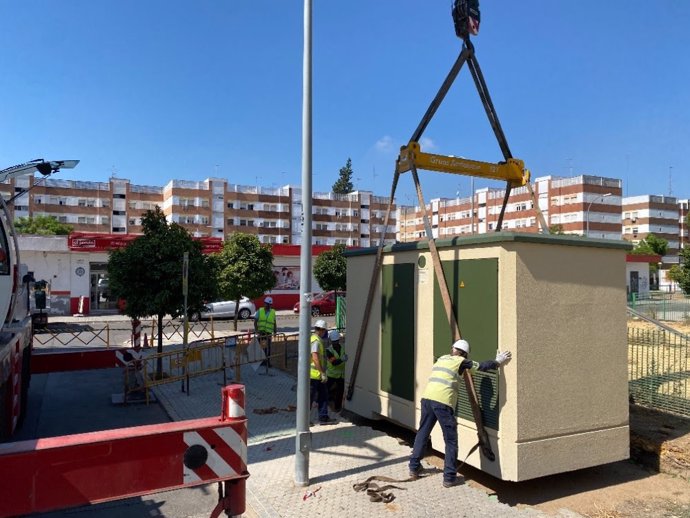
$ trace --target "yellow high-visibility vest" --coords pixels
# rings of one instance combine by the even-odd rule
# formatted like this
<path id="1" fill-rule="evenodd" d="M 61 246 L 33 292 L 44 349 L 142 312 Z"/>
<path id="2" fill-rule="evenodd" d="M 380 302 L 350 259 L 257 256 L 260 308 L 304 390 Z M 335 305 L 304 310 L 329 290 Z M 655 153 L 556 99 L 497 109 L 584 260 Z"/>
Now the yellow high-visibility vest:
<path id="1" fill-rule="evenodd" d="M 459 383 L 459 370 L 460 366 L 464 360 L 463 356 L 444 355 L 437 360 L 432 369 L 432 372 L 422 396 L 423 398 L 439 402 L 449 406 L 454 410 L 456 408 Z"/>
<path id="2" fill-rule="evenodd" d="M 345 370 L 345 363 L 343 362 L 337 365 L 334 365 L 328 360 L 327 373 L 328 378 L 344 378 Z M 334 347 L 328 347 L 328 351 L 333 354 L 336 360 L 340 360 L 345 353 L 344 347 L 341 344 L 340 354 L 338 354 Z"/>
<path id="3" fill-rule="evenodd" d="M 276 312 L 272 307 L 267 314 L 264 307 L 259 309 L 257 323 L 257 329 L 259 333 L 273 334 L 275 330 L 276 316 Z"/>
<path id="4" fill-rule="evenodd" d="M 323 341 L 321 337 L 314 333 L 311 335 L 310 344 L 312 344 L 316 341 L 318 341 L 318 355 L 321 366 L 323 368 L 325 367 L 324 346 Z M 310 379 L 319 380 L 321 379 L 321 372 L 317 369 L 315 364 L 311 355 L 311 347 L 310 350 Z"/>

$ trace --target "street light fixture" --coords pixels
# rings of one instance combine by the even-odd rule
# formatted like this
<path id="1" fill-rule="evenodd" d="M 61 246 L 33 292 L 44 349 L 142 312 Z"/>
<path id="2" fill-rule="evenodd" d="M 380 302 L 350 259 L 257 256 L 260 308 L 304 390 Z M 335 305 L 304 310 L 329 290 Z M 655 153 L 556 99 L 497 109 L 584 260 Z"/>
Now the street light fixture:
<path id="1" fill-rule="evenodd" d="M 589 225 L 590 219 L 589 215 L 591 207 L 594 202 L 600 198 L 604 199 L 602 198 L 608 197 L 612 195 L 610 192 L 605 194 L 597 196 L 594 198 L 592 200 L 589 204 L 586 213 L 586 237 L 589 237 Z"/>

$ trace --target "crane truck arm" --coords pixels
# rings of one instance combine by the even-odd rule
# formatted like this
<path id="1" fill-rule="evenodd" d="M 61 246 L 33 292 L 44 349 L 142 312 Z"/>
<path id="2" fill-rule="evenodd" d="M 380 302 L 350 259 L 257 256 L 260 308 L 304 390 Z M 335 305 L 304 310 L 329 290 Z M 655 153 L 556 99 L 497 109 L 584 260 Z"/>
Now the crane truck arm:
<path id="1" fill-rule="evenodd" d="M 48 161 L 41 159 L 37 159 L 25 163 L 9 167 L 0 171 L 0 182 L 4 182 L 7 180 L 33 173 L 37 171 L 43 175 L 48 176 L 57 172 L 62 168 L 74 168 L 79 162 L 79 160 L 64 160 Z"/>

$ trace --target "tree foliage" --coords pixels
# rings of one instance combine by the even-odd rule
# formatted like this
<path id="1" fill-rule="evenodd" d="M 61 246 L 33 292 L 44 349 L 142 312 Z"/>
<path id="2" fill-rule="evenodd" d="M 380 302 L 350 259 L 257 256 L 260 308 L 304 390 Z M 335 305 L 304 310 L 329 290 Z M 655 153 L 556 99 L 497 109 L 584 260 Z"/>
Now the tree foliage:
<path id="1" fill-rule="evenodd" d="M 313 269 L 313 274 L 321 288 L 327 291 L 333 290 L 342 291 L 346 291 L 346 260 L 343 254 L 345 250 L 345 246 L 341 244 L 335 244 L 332 249 L 322 252 L 314 262 Z"/>
<path id="2" fill-rule="evenodd" d="M 215 265 L 214 258 L 202 254 L 202 245 L 177 223 L 168 223 L 160 207 L 156 206 L 155 210 L 149 210 L 142 217 L 143 236 L 137 238 L 124 248 L 114 250 L 110 253 L 108 265 L 109 284 L 112 295 L 125 300 L 125 314 L 132 318 L 156 316 L 158 320 L 158 353 L 162 352 L 162 320 L 165 315 L 180 316 L 183 312 L 184 302 L 182 277 L 184 252 L 189 252 L 187 312 L 192 313 L 200 311 L 205 302 L 216 296 Z M 157 374 L 161 375 L 160 361 Z"/>
<path id="3" fill-rule="evenodd" d="M 678 283 L 681 289 L 686 295 L 690 295 L 690 248 L 686 248 L 682 249 L 679 255 L 680 263 L 681 264 L 672 266 L 669 272 L 669 278 Z"/>
<path id="4" fill-rule="evenodd" d="M 261 244 L 255 235 L 241 233 L 233 233 L 225 242 L 222 250 L 218 255 L 218 280 L 219 296 L 226 300 L 234 300 L 237 308 L 242 295 L 252 299 L 259 297 L 275 286 L 276 280 L 273 271 L 273 255 L 269 246 Z M 237 328 L 237 313 L 235 319 L 235 331 Z"/>
<path id="5" fill-rule="evenodd" d="M 550 234 L 555 235 L 563 235 L 565 234 L 563 225 L 561 224 L 552 224 L 549 226 L 549 230 Z"/>
<path id="6" fill-rule="evenodd" d="M 14 223 L 15 230 L 20 234 L 43 235 L 67 235 L 73 231 L 73 226 L 59 222 L 56 217 L 39 215 L 35 217 L 19 217 Z"/>
<path id="7" fill-rule="evenodd" d="M 645 239 L 641 240 L 639 244 L 632 250 L 631 254 L 642 255 L 659 255 L 663 256 L 667 254 L 668 248 L 668 241 L 659 237 L 652 233 L 650 233 Z"/>
<path id="8" fill-rule="evenodd" d="M 352 182 L 352 178 L 353 174 L 351 158 L 348 158 L 345 166 L 339 169 L 339 177 L 337 181 L 333 184 L 332 189 L 333 193 L 340 194 L 348 194 L 353 192 L 354 188 Z"/>

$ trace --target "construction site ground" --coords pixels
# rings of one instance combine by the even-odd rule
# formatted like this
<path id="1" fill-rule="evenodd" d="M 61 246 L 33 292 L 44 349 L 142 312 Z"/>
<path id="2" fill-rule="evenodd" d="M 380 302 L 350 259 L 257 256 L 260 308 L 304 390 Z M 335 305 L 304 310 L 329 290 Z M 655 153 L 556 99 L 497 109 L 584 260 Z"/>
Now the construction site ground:
<path id="1" fill-rule="evenodd" d="M 671 517 L 690 518 L 690 480 L 682 469 L 673 474 L 656 472 L 655 467 L 664 466 L 658 460 L 668 448 L 689 448 L 690 420 L 631 407 L 632 442 L 638 436 L 660 445 L 656 459 L 653 450 L 630 460 L 519 483 L 502 482 L 466 465 L 461 469 L 466 485 L 445 490 L 441 485 L 442 457 L 432 454 L 425 459 L 428 476 L 416 482 L 401 484 L 394 501 L 388 504 L 370 502 L 364 494 L 354 492 L 351 485 L 375 474 L 405 479 L 413 432 L 382 421 L 371 422 L 346 413 L 335 426 L 314 427 L 310 468 L 313 496 L 305 498 L 306 490 L 294 486 L 295 413 L 296 385 L 294 370 L 296 349 L 288 350 L 288 371 L 257 369 L 250 365 L 242 367 L 242 382 L 246 384 L 249 425 L 249 471 L 246 516 L 366 516 L 542 516 L 614 518 Z M 120 388 L 119 369 L 38 375 L 31 386 L 30 413 L 20 438 L 41 437 L 123 426 L 219 415 L 222 376 L 218 373 L 192 379 L 189 395 L 182 393 L 177 383 L 156 388 L 157 405 L 119 407 L 111 405 L 107 394 Z M 99 517 L 126 516 L 208 517 L 217 497 L 215 484 L 54 513 L 46 516 L 82 515 Z M 102 386 L 101 394 L 94 388 Z"/>

